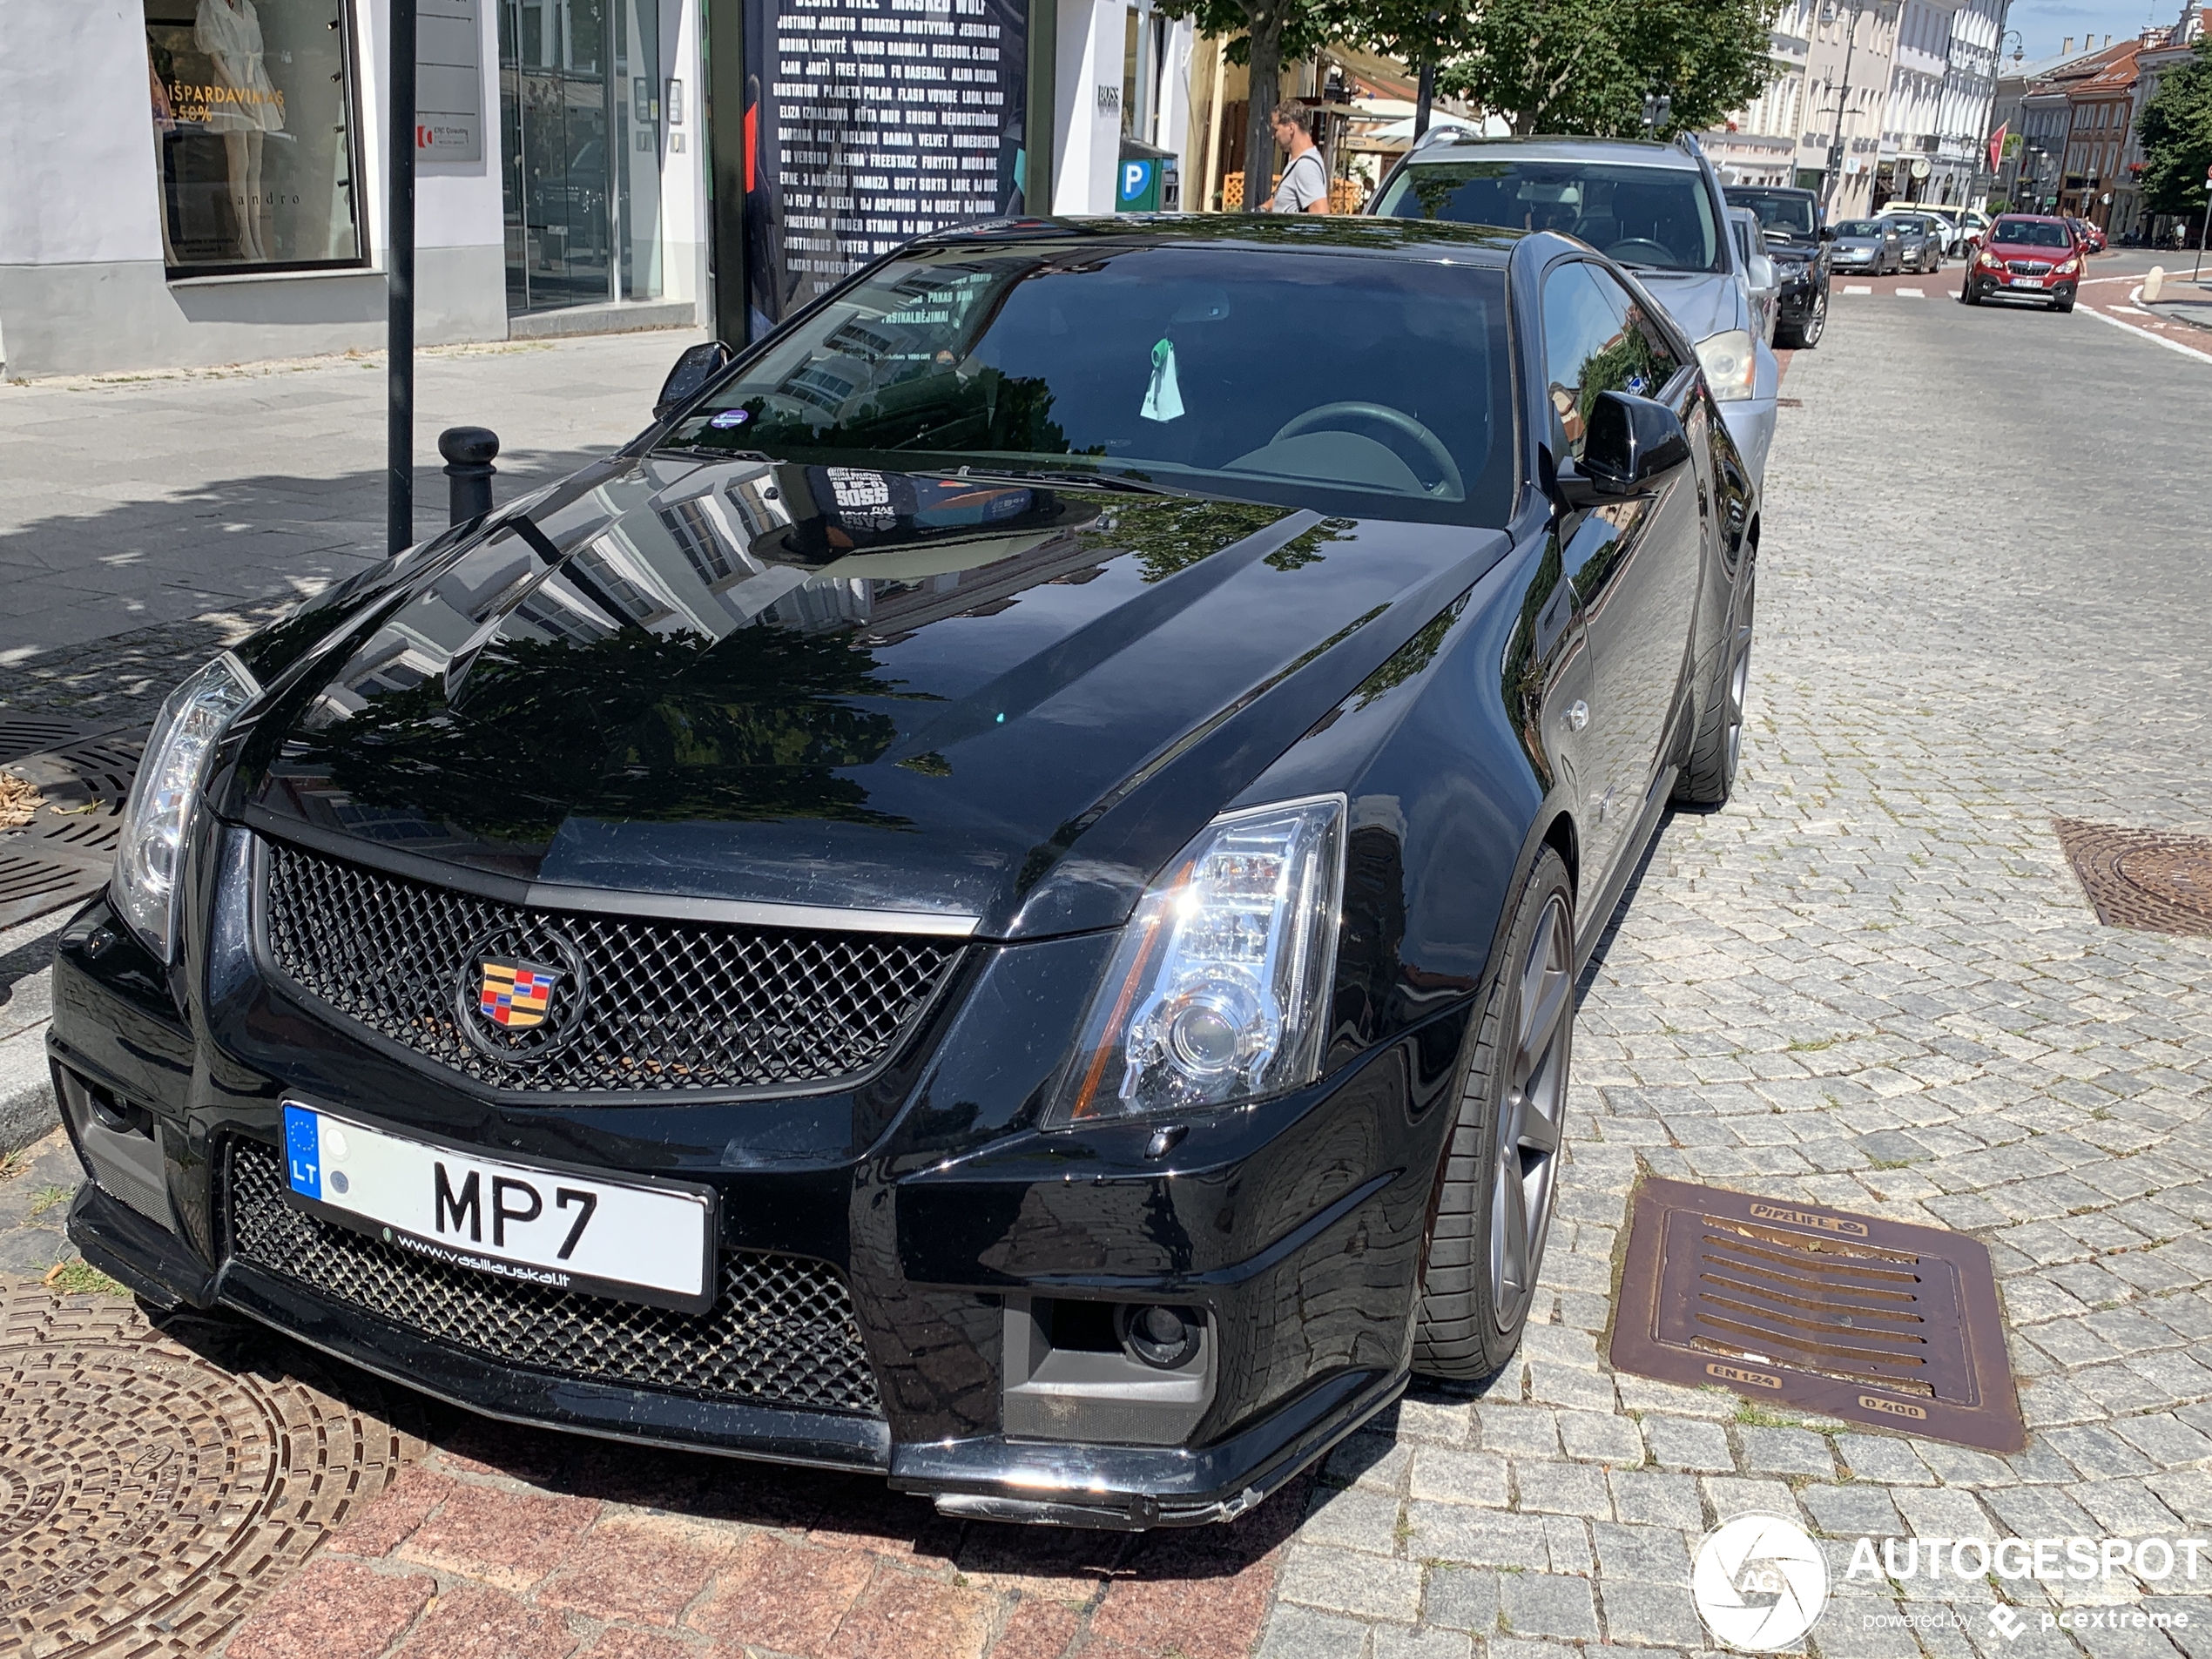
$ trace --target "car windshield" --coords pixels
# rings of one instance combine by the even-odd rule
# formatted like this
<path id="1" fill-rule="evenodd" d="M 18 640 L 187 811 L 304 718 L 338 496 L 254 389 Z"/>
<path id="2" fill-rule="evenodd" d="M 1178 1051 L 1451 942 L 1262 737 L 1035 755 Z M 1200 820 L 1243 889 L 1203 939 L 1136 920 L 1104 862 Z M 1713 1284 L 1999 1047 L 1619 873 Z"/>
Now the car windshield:
<path id="1" fill-rule="evenodd" d="M 1880 239 L 1885 235 L 1887 227 L 1881 222 L 1870 219 L 1843 220 L 1837 227 L 1838 236 L 1842 238 Z"/>
<path id="2" fill-rule="evenodd" d="M 1915 215 L 1893 215 L 1885 217 L 1884 222 L 1894 226 L 1902 233 L 1920 233 L 1929 229 L 1926 219 Z"/>
<path id="3" fill-rule="evenodd" d="M 1496 269 L 1330 252 L 1186 245 L 1119 246 L 1090 239 L 920 250 L 877 267 L 780 334 L 674 427 L 663 447 L 764 455 L 807 464 L 1087 475 L 1346 514 L 1501 525 L 1510 514 L 1516 468 L 1503 273 Z"/>
<path id="4" fill-rule="evenodd" d="M 1461 157 L 1407 165 L 1391 180 L 1374 211 L 1379 216 L 1460 221 L 1516 230 L 1551 230 L 1575 236 L 1627 266 L 1656 270 L 1714 271 L 1727 269 L 1724 246 L 1703 176 L 1690 167 Z"/>
<path id="5" fill-rule="evenodd" d="M 1772 234 L 1810 239 L 1816 236 L 1816 206 L 1810 197 L 1793 193 L 1731 188 L 1723 192 L 1730 206 L 1748 207 L 1757 214 L 1764 230 Z"/>
<path id="6" fill-rule="evenodd" d="M 1997 244 L 2061 249 L 2071 246 L 2071 239 L 2066 227 L 2060 224 L 2027 219 L 2000 219 L 1988 239 Z"/>

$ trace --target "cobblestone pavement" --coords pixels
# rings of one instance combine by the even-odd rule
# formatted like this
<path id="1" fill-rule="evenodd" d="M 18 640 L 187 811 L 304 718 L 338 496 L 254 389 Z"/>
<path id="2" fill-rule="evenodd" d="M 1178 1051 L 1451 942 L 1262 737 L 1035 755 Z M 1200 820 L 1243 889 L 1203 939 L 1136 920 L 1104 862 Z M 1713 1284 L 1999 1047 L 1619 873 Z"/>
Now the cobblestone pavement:
<path id="1" fill-rule="evenodd" d="M 1827 341 L 1793 361 L 1771 471 L 1747 769 L 1728 810 L 1671 819 L 1588 984 L 1576 1056 L 1572 1155 L 1538 1312 L 1521 1359 L 1484 1389 L 1421 1386 L 1318 1474 L 1231 1527 L 1136 1537 L 954 1526 L 872 1481 L 636 1452 L 441 1415 L 411 1467 L 227 1641 L 231 1659 L 461 1655 L 1132 1659 L 1576 1659 L 1597 1647 L 1686 1655 L 1707 1644 L 1686 1590 L 1690 1550 L 1716 1520 L 1752 1509 L 1793 1515 L 1831 1541 L 1840 1594 L 1810 1640 L 1821 1659 L 2209 1658 L 2212 1604 L 2180 1568 L 2157 1583 L 1844 1580 L 1851 1537 L 2198 1534 L 2212 1527 L 2212 942 L 2099 927 L 2059 853 L 2051 818 L 2212 829 L 2212 735 L 2202 685 L 2212 599 L 2188 512 L 2198 436 L 2168 413 L 2203 404 L 2202 368 L 2114 331 L 1873 296 L 1839 301 Z M 2006 1460 L 1615 1375 L 1603 1361 L 1625 1196 L 1641 1170 L 1973 1231 L 1997 1260 L 2032 1441 Z M 2186 1629 L 2041 1629 L 2040 1609 L 2144 1598 L 2195 1618 Z M 2031 1615 L 2016 1642 L 1986 1619 L 2000 1597 Z M 1964 1622 L 1911 1630 L 1888 1615 L 1956 1609 Z"/>
<path id="2" fill-rule="evenodd" d="M 2099 927 L 2060 853 L 2051 818 L 2212 829 L 2212 722 L 2202 694 L 2212 597 L 2189 501 L 2200 437 L 2153 411 L 2205 406 L 2204 368 L 2142 343 L 2063 319 L 1840 295 L 1822 347 L 1795 355 L 1770 469 L 1748 759 L 1736 800 L 1722 813 L 1671 819 L 1587 988 L 1575 1059 L 1573 1157 L 1545 1274 L 1550 1323 L 1530 1327 L 1521 1362 L 1480 1391 L 1417 1390 L 1392 1424 L 1341 1449 L 1285 1559 L 1263 1651 L 1272 1659 L 1569 1659 L 1569 1644 L 1693 1649 L 1706 1641 L 1687 1592 L 1689 1554 L 1707 1527 L 1745 1510 L 1792 1515 L 1827 1538 L 2187 1534 L 2212 1524 L 2212 941 Z M 1782 1414 L 1612 1372 L 1603 1361 L 1626 1196 L 1640 1171 L 1972 1231 L 1996 1258 L 2031 1444 L 2010 1460 Z M 2000 1638 L 1979 1604 L 2055 1605 L 2037 1585 L 1843 1580 L 1848 1552 L 1831 1545 L 1841 1595 L 1811 1636 L 1823 1659 L 2070 1651 L 2064 1630 Z M 2059 1602 L 2161 1600 L 2212 1627 L 2212 1571 L 2193 1583 L 2178 1568 L 2166 1581 L 2054 1585 Z M 2078 1645 L 2102 1659 L 2212 1653 L 2212 1629 L 2085 1631 Z M 1966 1620 L 1914 1634 L 1880 1617 L 1932 1601 Z"/>

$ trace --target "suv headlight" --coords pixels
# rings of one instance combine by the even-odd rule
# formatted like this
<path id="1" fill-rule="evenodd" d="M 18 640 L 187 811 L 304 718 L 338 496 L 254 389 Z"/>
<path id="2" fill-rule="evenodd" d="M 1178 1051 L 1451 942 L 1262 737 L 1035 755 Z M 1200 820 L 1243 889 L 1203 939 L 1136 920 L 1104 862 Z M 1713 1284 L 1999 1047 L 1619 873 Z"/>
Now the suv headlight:
<path id="1" fill-rule="evenodd" d="M 1752 338 L 1749 331 L 1727 330 L 1708 337 L 1696 344 L 1696 354 L 1714 398 L 1723 401 L 1734 401 L 1750 398 L 1753 394 L 1756 364 Z"/>
<path id="2" fill-rule="evenodd" d="M 1053 1125 L 1203 1109 L 1285 1092 L 1318 1076 L 1334 968 L 1344 858 L 1345 799 L 1331 795 L 1222 814 L 1179 854 L 1128 921 L 1046 1121 Z"/>
<path id="3" fill-rule="evenodd" d="M 195 673 L 170 694 L 153 725 L 125 809 L 121 837 L 111 882 L 111 896 L 125 919 L 161 961 L 169 961 L 174 942 L 176 889 L 184 849 L 214 748 L 235 713 L 260 689 L 241 663 L 226 651 Z"/>

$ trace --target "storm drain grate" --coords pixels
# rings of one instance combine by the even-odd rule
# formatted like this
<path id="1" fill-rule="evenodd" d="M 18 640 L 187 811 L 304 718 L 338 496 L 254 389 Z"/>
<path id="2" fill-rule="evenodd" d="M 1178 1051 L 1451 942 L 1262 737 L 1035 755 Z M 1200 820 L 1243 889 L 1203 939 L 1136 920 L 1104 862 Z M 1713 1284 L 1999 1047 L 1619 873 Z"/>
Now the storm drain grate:
<path id="1" fill-rule="evenodd" d="M 1618 1370 L 1683 1385 L 1721 1385 L 1751 1398 L 2003 1453 L 2021 1450 L 2026 1436 L 2006 1355 L 1993 1268 L 1986 1247 L 1965 1235 L 1655 1178 L 1635 1192 L 1610 1359 Z"/>
<path id="2" fill-rule="evenodd" d="M 9 927 L 72 903 L 97 891 L 106 880 L 120 837 L 121 816 L 145 735 L 142 731 L 84 738 L 70 722 L 13 717 L 0 722 L 0 754 L 10 742 L 43 735 L 57 738 L 56 746 L 9 759 L 6 769 L 37 786 L 42 802 L 28 825 L 0 832 L 0 927 Z"/>
<path id="3" fill-rule="evenodd" d="M 2172 934 L 2212 934 L 2212 838 L 2060 819 L 2052 820 L 2059 840 L 2099 920 L 2102 924 Z"/>

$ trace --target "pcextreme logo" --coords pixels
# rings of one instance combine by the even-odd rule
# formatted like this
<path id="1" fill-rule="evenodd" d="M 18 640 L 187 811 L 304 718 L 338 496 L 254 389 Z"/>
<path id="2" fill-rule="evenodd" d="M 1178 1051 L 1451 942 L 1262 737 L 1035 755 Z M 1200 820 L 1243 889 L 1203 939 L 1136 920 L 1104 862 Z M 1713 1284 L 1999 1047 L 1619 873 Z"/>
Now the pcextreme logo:
<path id="1" fill-rule="evenodd" d="M 1699 1614 L 1719 1642 L 1744 1651 L 1769 1652 L 1791 1646 L 1811 1629 L 1825 1607 L 1829 1588 L 1828 1569 L 1818 1546 L 1797 1522 L 1777 1516 L 1753 1514 L 1731 1520 L 1708 1534 L 1699 1547 L 1692 1568 L 1691 1594 Z"/>

